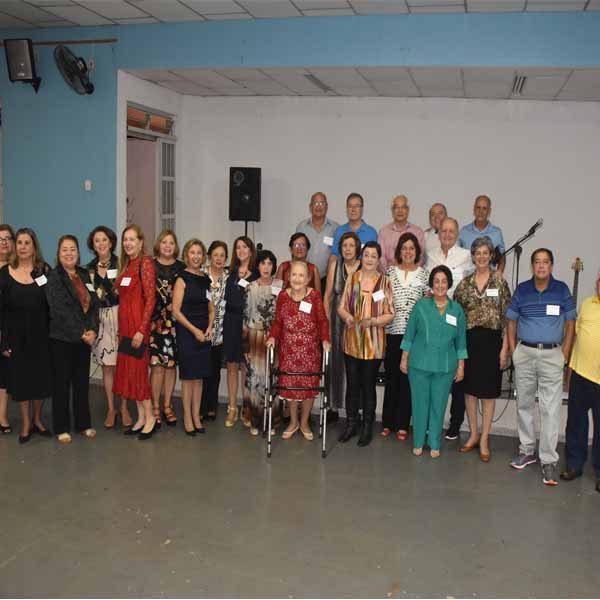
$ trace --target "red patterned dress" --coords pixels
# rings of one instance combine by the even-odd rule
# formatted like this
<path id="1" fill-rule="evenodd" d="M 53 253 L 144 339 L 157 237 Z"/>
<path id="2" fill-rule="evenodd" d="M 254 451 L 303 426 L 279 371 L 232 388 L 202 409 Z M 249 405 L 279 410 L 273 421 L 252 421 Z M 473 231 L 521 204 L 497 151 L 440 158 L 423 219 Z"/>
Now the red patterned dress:
<path id="1" fill-rule="evenodd" d="M 132 338 L 138 331 L 144 335 L 143 343 L 147 345 L 144 357 L 140 359 L 118 352 L 113 392 L 126 399 L 140 401 L 151 399 L 151 392 L 149 382 L 149 355 L 148 346 L 151 318 L 155 303 L 155 270 L 152 259 L 148 257 L 138 258 L 130 261 L 128 268 L 116 279 L 115 286 L 119 294 L 119 342 L 123 336 Z M 124 278 L 129 278 L 129 285 L 123 285 Z"/>
<path id="2" fill-rule="evenodd" d="M 317 372 L 321 370 L 321 342 L 329 340 L 329 323 L 323 305 L 321 296 L 314 288 L 303 300 L 311 306 L 310 313 L 300 311 L 300 303 L 293 300 L 286 291 L 282 291 L 278 296 L 275 319 L 272 325 L 269 335 L 279 341 L 278 347 L 279 365 L 280 370 L 286 372 Z M 280 386 L 301 387 L 319 387 L 319 376 L 291 376 L 281 375 L 278 380 Z M 310 390 L 302 391 L 282 391 L 280 395 L 287 399 L 302 401 L 306 399 L 311 399 L 317 397 L 317 392 Z"/>

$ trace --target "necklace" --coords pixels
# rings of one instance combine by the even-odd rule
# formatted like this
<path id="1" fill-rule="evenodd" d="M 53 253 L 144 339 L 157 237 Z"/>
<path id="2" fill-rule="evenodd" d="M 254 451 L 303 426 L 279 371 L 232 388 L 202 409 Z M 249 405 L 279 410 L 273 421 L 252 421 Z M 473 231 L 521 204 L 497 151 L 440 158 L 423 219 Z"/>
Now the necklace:
<path id="1" fill-rule="evenodd" d="M 107 269 L 110 265 L 110 258 L 106 261 L 102 261 L 98 260 L 97 266 L 100 268 Z"/>

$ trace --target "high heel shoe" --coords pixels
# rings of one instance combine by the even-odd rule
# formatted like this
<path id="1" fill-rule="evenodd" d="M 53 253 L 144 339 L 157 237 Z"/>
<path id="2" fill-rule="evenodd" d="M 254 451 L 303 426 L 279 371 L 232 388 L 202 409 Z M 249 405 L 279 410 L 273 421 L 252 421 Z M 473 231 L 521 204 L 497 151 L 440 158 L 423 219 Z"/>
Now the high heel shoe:
<path id="1" fill-rule="evenodd" d="M 238 418 L 238 407 L 236 406 L 234 407 L 228 406 L 227 411 L 227 416 L 225 422 L 225 427 L 229 428 L 234 426 Z"/>
<path id="2" fill-rule="evenodd" d="M 143 426 L 143 425 L 137 429 L 132 428 L 134 427 L 129 427 L 125 432 L 124 430 L 124 435 L 129 436 L 137 435 L 142 432 Z"/>
<path id="3" fill-rule="evenodd" d="M 52 437 L 52 432 L 48 429 L 44 428 L 44 429 L 39 428 L 37 425 L 33 424 L 31 429 L 30 434 L 37 434 L 43 437 Z"/>
<path id="4" fill-rule="evenodd" d="M 115 428 L 117 416 L 115 411 L 113 410 L 108 412 L 103 424 L 104 428 L 107 429 L 113 429 Z"/>
<path id="5" fill-rule="evenodd" d="M 30 441 L 32 435 L 31 431 L 26 435 L 21 435 L 20 433 L 18 440 L 19 440 L 19 444 L 24 444 Z"/>
<path id="6" fill-rule="evenodd" d="M 121 410 L 120 413 L 122 426 L 126 428 L 131 428 L 133 425 L 133 421 L 131 416 L 128 411 L 129 410 Z"/>
<path id="7" fill-rule="evenodd" d="M 204 425 L 200 424 L 202 425 L 199 427 L 195 427 L 195 431 L 200 434 L 204 434 L 206 433 L 206 429 L 205 429 Z"/>
<path id="8" fill-rule="evenodd" d="M 6 425 L 1 425 L 0 423 L 0 433 L 5 434 L 13 433 L 12 432 L 12 428 L 10 424 Z"/>
<path id="9" fill-rule="evenodd" d="M 197 433 L 195 428 L 189 431 L 184 428 L 185 434 L 191 437 L 196 437 Z"/>
<path id="10" fill-rule="evenodd" d="M 163 418 L 166 423 L 168 427 L 176 426 L 177 422 L 177 417 L 171 405 L 164 407 Z"/>
<path id="11" fill-rule="evenodd" d="M 141 440 L 139 441 L 150 439 L 158 428 L 158 424 L 156 421 L 152 428 L 149 432 L 145 432 L 141 431 L 138 436 L 138 440 Z"/>

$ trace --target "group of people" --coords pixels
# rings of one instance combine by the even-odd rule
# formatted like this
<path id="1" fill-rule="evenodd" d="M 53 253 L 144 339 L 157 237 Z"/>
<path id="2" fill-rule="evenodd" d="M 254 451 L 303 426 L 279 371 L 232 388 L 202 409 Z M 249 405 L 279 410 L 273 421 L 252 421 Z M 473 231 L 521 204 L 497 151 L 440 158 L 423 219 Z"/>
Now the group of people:
<path id="1" fill-rule="evenodd" d="M 374 435 L 377 378 L 382 360 L 386 366 L 381 437 L 407 440 L 412 427 L 412 452 L 419 457 L 427 444 L 431 458 L 440 456 L 443 422 L 449 395 L 453 397 L 446 439 L 457 439 L 466 413 L 471 433 L 459 452 L 478 450 L 482 462 L 490 461 L 490 433 L 503 372 L 512 356 L 517 390 L 519 452 L 510 465 L 519 470 L 539 460 L 545 485 L 581 476 L 587 453 L 589 408 L 595 418 L 593 461 L 600 492 L 600 365 L 597 359 L 600 336 L 600 277 L 593 297 L 583 303 L 579 320 L 569 287 L 552 276 L 554 257 L 550 249 L 540 247 L 531 254 L 532 278 L 518 285 L 513 294 L 504 278 L 504 242 L 501 230 L 490 222 L 491 200 L 487 195 L 475 198 L 473 222 L 461 228 L 441 203 L 432 205 L 426 230 L 409 222 L 409 200 L 401 194 L 391 201 L 392 222 L 377 231 L 363 220 L 364 197 L 354 192 L 346 200 L 348 222 L 341 225 L 329 219 L 327 197 L 319 191 L 309 199 L 310 217 L 300 222 L 289 241 L 290 259 L 280 263 L 270 250 L 258 250 L 246 235 L 235 239 L 228 267 L 228 244 L 217 240 L 207 248 L 198 238 L 187 241 L 180 254 L 176 233 L 166 229 L 156 238 L 150 258 L 142 229 L 129 224 L 122 233 L 118 258 L 116 234 L 106 226 L 95 227 L 86 244 L 95 257 L 86 267 L 80 266 L 78 239 L 68 234 L 59 239 L 54 269 L 45 263 L 34 231 L 0 225 L 0 307 L 1 311 L 0 426 L 7 433 L 6 393 L 20 403 L 22 420 L 19 441 L 25 444 L 33 434 L 52 435 L 41 420 L 42 399 L 52 395 L 53 430 L 61 443 L 71 442 L 70 402 L 73 408 L 74 430 L 93 438 L 88 395 L 90 356 L 102 367 L 107 406 L 105 428 L 114 428 L 119 415 L 126 433 L 148 440 L 161 424 L 177 424 L 172 402 L 177 366 L 182 384 L 183 426 L 190 437 L 205 432 L 204 421 L 216 419 L 221 366 L 226 364 L 228 399 L 225 427 L 233 427 L 240 417 L 252 436 L 259 435 L 266 389 L 265 364 L 268 347 L 275 347 L 280 374 L 278 384 L 285 407 L 277 405 L 275 424 L 285 423 L 281 438 L 290 439 L 298 432 L 307 440 L 313 439 L 309 417 L 319 384 L 322 350 L 331 351 L 330 421 L 337 421 L 339 409 L 345 408 L 346 421 L 338 441 L 345 443 L 358 436 L 358 446 L 368 446 Z M 566 468 L 560 473 L 557 450 L 564 367 L 571 362 Z M 540 411 L 540 441 L 537 453 L 534 411 L 537 394 Z M 135 422 L 129 413 L 127 400 L 139 403 Z M 477 420 L 481 401 L 481 430 Z M 242 388 L 241 414 L 237 403 Z"/>

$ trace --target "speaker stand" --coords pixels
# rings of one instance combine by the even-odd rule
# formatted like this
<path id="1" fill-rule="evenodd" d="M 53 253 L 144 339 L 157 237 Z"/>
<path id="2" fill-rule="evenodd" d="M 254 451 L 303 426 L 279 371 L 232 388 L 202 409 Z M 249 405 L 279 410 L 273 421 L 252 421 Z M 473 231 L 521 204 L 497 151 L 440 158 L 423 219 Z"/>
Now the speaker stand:
<path id="1" fill-rule="evenodd" d="M 245 237 L 248 237 L 248 221 L 244 221 L 245 225 Z"/>

